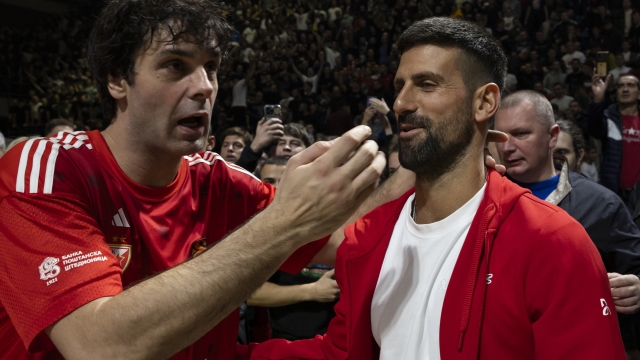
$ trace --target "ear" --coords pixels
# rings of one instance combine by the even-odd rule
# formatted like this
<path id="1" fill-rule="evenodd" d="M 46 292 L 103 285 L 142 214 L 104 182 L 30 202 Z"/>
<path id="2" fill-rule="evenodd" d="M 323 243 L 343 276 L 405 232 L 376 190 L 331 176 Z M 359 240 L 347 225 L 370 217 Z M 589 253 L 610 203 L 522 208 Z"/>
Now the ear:
<path id="1" fill-rule="evenodd" d="M 583 149 L 581 149 L 577 155 L 577 161 L 576 166 L 579 173 L 580 169 L 580 165 L 581 167 L 582 160 L 585 154 L 585 150 Z"/>
<path id="2" fill-rule="evenodd" d="M 484 122 L 489 120 L 497 111 L 500 105 L 500 90 L 498 86 L 492 82 L 481 87 L 475 91 L 473 103 L 474 118 L 476 122 Z"/>
<path id="3" fill-rule="evenodd" d="M 209 151 L 213 150 L 213 149 L 215 146 L 216 141 L 215 140 L 215 136 L 211 135 L 213 136 L 209 136 L 207 140 L 207 145 L 206 150 Z"/>
<path id="4" fill-rule="evenodd" d="M 126 81 L 123 77 L 112 77 L 110 74 L 108 77 L 108 89 L 111 95 L 114 99 L 119 100 L 125 98 L 128 91 L 128 85 Z"/>
<path id="5" fill-rule="evenodd" d="M 549 133 L 550 137 L 550 141 L 549 145 L 550 149 L 552 149 L 556 146 L 558 139 L 560 131 L 560 129 L 558 125 L 554 125 L 550 128 Z"/>

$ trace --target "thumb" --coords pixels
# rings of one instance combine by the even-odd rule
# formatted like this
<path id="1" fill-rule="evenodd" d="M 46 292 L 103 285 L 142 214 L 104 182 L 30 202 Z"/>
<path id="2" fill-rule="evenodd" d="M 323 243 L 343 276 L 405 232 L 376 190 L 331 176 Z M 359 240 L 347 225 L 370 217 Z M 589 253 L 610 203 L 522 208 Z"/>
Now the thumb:
<path id="1" fill-rule="evenodd" d="M 262 126 L 265 122 L 265 117 L 263 117 L 257 124 L 258 126 Z"/>
<path id="2" fill-rule="evenodd" d="M 324 273 L 322 277 L 325 278 L 331 278 L 333 276 L 334 272 L 333 268 L 332 270 L 328 271 L 325 274 Z"/>

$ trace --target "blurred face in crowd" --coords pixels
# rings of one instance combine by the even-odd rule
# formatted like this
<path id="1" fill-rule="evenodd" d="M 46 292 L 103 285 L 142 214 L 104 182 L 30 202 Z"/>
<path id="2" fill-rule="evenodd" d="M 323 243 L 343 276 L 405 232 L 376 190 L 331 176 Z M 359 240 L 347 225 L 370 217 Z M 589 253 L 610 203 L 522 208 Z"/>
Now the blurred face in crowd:
<path id="1" fill-rule="evenodd" d="M 558 84 L 554 86 L 554 94 L 556 98 L 562 98 L 564 95 L 564 90 L 562 86 Z"/>
<path id="2" fill-rule="evenodd" d="M 568 169 L 571 171 L 576 172 L 581 162 L 584 151 L 580 154 L 576 154 L 574 147 L 573 141 L 570 135 L 564 131 L 560 131 L 558 136 L 558 140 L 555 147 L 553 149 L 554 154 L 558 157 L 565 157 L 567 160 Z"/>
<path id="3" fill-rule="evenodd" d="M 571 113 L 575 116 L 573 117 L 582 115 L 582 108 L 578 102 L 576 101 L 572 101 L 569 106 Z"/>
<path id="4" fill-rule="evenodd" d="M 394 110 L 398 115 L 399 133 L 399 159 L 402 166 L 415 172 L 420 179 L 435 180 L 455 166 L 468 149 L 474 134 L 472 106 L 472 97 L 465 84 L 462 74 L 456 67 L 456 57 L 460 56 L 458 49 L 448 49 L 431 45 L 414 46 L 402 54 L 399 67 L 394 82 L 394 86 L 398 95 L 394 103 Z"/>
<path id="5" fill-rule="evenodd" d="M 170 37 L 167 32 L 160 30 L 156 34 L 150 47 L 136 58 L 134 67 L 135 79 L 134 84 L 128 84 L 126 80 L 109 78 L 109 91 L 116 100 L 121 111 L 117 113 L 115 122 L 123 121 L 128 132 L 135 134 L 137 143 L 143 144 L 142 148 L 158 153 L 175 156 L 184 156 L 201 150 L 206 145 L 210 116 L 218 88 L 216 72 L 220 64 L 221 56 L 214 42 L 202 48 L 195 44 L 181 40 L 174 44 L 169 43 Z"/>
<path id="6" fill-rule="evenodd" d="M 638 89 L 638 79 L 634 76 L 626 75 L 628 76 L 621 76 L 618 81 L 617 86 L 617 99 L 619 103 L 624 105 L 637 103 L 640 93 Z"/>
<path id="7" fill-rule="evenodd" d="M 495 116 L 495 129 L 506 133 L 510 136 L 507 142 L 496 144 L 502 164 L 507 168 L 507 174 L 515 180 L 526 183 L 532 183 L 544 180 L 541 176 L 546 172 L 551 160 L 551 154 L 550 150 L 554 148 L 557 142 L 559 129 L 557 125 L 549 127 L 537 120 L 534 104 L 524 99 L 520 104 L 506 109 L 499 109 Z"/>
<path id="8" fill-rule="evenodd" d="M 554 61 L 552 65 L 552 70 L 555 72 L 559 72 L 561 71 L 561 67 L 559 61 Z"/>
<path id="9" fill-rule="evenodd" d="M 573 72 L 577 72 L 576 73 L 580 71 L 580 64 L 581 64 L 579 60 L 577 59 L 573 59 L 571 63 L 571 65 Z"/>
<path id="10" fill-rule="evenodd" d="M 260 179 L 264 182 L 273 185 L 277 188 L 281 179 L 285 169 L 285 165 L 267 164 L 262 167 L 260 174 Z"/>
<path id="11" fill-rule="evenodd" d="M 276 151 L 276 156 L 283 156 L 287 158 L 290 158 L 305 149 L 306 147 L 303 141 L 290 135 L 285 135 L 280 139 L 279 139 L 277 144 Z"/>
<path id="12" fill-rule="evenodd" d="M 235 135 L 227 135 L 223 140 L 221 150 L 221 155 L 224 160 L 228 162 L 235 163 L 239 158 L 246 144 L 241 136 Z"/>
<path id="13" fill-rule="evenodd" d="M 616 54 L 616 63 L 617 67 L 622 68 L 624 65 L 624 56 L 622 54 L 618 54 L 617 56 Z"/>

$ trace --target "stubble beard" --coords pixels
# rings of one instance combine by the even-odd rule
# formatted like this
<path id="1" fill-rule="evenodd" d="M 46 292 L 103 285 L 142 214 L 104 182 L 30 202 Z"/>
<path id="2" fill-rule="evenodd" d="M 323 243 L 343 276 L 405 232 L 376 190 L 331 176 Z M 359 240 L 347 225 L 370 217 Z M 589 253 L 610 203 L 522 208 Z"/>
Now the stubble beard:
<path id="1" fill-rule="evenodd" d="M 474 128 L 471 120 L 472 116 L 470 105 L 462 109 L 452 117 L 435 122 L 427 116 L 412 114 L 399 116 L 399 124 L 405 123 L 422 127 L 424 131 L 424 135 L 415 136 L 411 139 L 399 139 L 399 160 L 402 166 L 416 173 L 417 179 L 423 181 L 433 181 L 438 179 L 455 168 L 459 161 L 463 158 L 470 146 L 474 133 Z"/>

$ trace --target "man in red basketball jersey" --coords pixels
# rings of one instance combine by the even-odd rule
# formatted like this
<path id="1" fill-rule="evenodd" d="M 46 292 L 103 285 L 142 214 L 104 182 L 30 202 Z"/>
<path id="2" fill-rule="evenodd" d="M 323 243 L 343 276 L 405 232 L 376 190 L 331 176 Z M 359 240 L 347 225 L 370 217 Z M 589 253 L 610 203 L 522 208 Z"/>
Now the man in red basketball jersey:
<path id="1" fill-rule="evenodd" d="M 94 25 L 88 53 L 106 118 L 113 119 L 105 131 L 61 133 L 54 137 L 27 140 L 6 154 L 0 163 L 0 358 L 134 359 L 138 358 L 233 359 L 236 355 L 237 307 L 278 268 L 296 273 L 311 261 L 320 262 L 335 255 L 335 244 L 317 240 L 342 226 L 371 192 L 385 164 L 374 142 L 362 142 L 371 135 L 368 128 L 359 126 L 332 143 L 318 143 L 290 160 L 276 196 L 273 186 L 264 184 L 243 169 L 227 163 L 214 153 L 197 154 L 206 144 L 212 107 L 218 88 L 216 74 L 232 29 L 220 16 L 218 3 L 207 0 L 115 0 L 107 5 Z"/>

